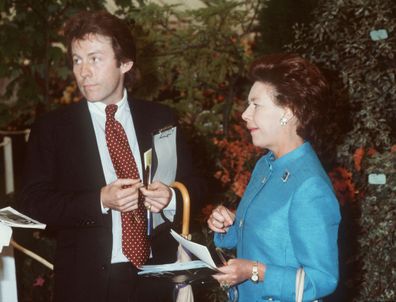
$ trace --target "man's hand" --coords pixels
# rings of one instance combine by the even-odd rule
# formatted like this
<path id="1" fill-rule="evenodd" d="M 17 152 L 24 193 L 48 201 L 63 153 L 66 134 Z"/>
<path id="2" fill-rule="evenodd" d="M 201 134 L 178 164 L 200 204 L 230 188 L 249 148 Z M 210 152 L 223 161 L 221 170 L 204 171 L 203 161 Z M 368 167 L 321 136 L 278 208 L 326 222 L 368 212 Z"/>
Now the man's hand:
<path id="1" fill-rule="evenodd" d="M 168 186 L 160 182 L 156 181 L 148 185 L 147 190 L 145 187 L 141 187 L 140 190 L 145 197 L 145 201 L 144 203 L 147 209 L 153 212 L 159 212 L 168 205 L 172 197 L 172 192 Z"/>
<path id="2" fill-rule="evenodd" d="M 122 212 L 127 212 L 138 209 L 138 202 L 139 190 L 143 185 L 139 179 L 117 179 L 117 180 L 109 184 L 102 188 L 100 196 L 103 207 L 108 208 Z"/>

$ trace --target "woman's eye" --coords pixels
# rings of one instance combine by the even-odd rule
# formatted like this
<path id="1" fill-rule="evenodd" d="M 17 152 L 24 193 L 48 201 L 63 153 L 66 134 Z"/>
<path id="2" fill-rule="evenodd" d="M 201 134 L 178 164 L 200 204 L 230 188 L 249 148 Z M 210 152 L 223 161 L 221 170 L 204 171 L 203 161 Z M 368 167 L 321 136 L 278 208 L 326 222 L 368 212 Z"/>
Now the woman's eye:
<path id="1" fill-rule="evenodd" d="M 81 63 L 81 60 L 78 58 L 73 58 L 73 65 L 77 65 Z"/>

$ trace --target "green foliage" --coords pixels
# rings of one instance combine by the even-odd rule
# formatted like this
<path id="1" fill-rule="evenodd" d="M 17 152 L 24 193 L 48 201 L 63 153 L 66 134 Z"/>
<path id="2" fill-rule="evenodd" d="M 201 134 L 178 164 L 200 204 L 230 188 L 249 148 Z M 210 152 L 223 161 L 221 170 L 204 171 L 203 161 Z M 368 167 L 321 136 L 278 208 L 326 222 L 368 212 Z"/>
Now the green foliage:
<path id="1" fill-rule="evenodd" d="M 246 66 L 251 58 L 249 52 L 249 37 L 253 29 L 252 25 L 260 5 L 259 1 L 216 1 L 207 3 L 204 7 L 190 11 L 182 11 L 173 6 L 161 6 L 154 4 L 143 5 L 137 9 L 123 8 L 121 13 L 136 23 L 135 29 L 145 40 L 141 53 L 139 65 L 154 61 L 156 69 L 142 75 L 143 81 L 134 92 L 148 91 L 147 84 L 151 89 L 151 96 L 158 100 L 165 101 L 179 110 L 185 124 L 195 128 L 201 135 L 209 135 L 224 128 L 226 133 L 236 98 L 241 91 L 237 84 L 246 74 Z M 157 52 L 146 51 L 148 46 Z"/>
<path id="2" fill-rule="evenodd" d="M 388 148 L 391 144 L 392 128 L 396 107 L 395 51 L 396 9 L 396 4 L 393 0 L 383 1 L 372 1 L 368 2 L 363 0 L 350 0 L 333 2 L 323 1 L 315 12 L 315 21 L 309 26 L 295 26 L 295 42 L 288 48 L 303 54 L 323 67 L 338 72 L 343 83 L 346 87 L 351 105 L 353 120 L 353 128 L 347 135 L 348 142 L 344 145 L 356 147 L 363 146 L 381 148 Z M 388 31 L 389 39 L 374 41 L 370 40 L 370 31 L 384 28 Z M 348 148 L 340 150 L 340 156 L 349 156 L 352 150 Z"/>
<path id="3" fill-rule="evenodd" d="M 353 208 L 352 216 L 361 218 L 351 222 L 353 228 L 362 232 L 354 235 L 358 242 L 358 251 L 347 260 L 348 265 L 355 262 L 355 270 L 363 274 L 348 275 L 349 279 L 340 281 L 348 288 L 349 300 L 364 301 L 387 301 L 396 299 L 394 285 L 396 281 L 395 266 L 395 242 L 394 233 L 396 217 L 395 204 L 395 153 L 390 152 L 395 143 L 396 83 L 395 55 L 396 51 L 396 2 L 392 0 L 345 0 L 341 1 L 320 1 L 314 12 L 314 20 L 308 25 L 295 25 L 294 30 L 295 40 L 285 49 L 302 54 L 333 74 L 333 79 L 340 79 L 335 106 L 340 102 L 339 97 L 343 97 L 343 102 L 348 102 L 351 126 L 343 135 L 341 142 L 334 139 L 329 139 L 328 144 L 337 144 L 336 163 L 349 171 L 351 177 L 349 181 L 356 204 Z M 366 183 L 370 173 L 385 173 L 389 181 L 384 185 L 375 186 Z M 377 40 L 371 38 L 370 32 L 384 28 L 389 36 L 385 39 Z M 344 115 L 344 111 L 331 117 L 342 127 L 344 121 L 338 118 Z M 363 166 L 359 165 L 364 155 Z"/>
<path id="4" fill-rule="evenodd" d="M 259 18 L 260 22 L 258 26 L 258 30 L 260 34 L 256 42 L 256 51 L 259 53 L 272 53 L 281 52 L 283 46 L 292 42 L 294 38 L 292 29 L 295 24 L 308 24 L 312 19 L 311 12 L 317 4 L 318 0 L 270 0 L 265 8 L 262 9 Z"/>
<path id="5" fill-rule="evenodd" d="M 62 42 L 61 29 L 64 21 L 76 12 L 87 7 L 94 9 L 103 8 L 104 0 L 77 1 L 63 0 L 56 1 L 44 0 L 30 0 L 24 1 L 8 0 L 1 0 L 0 5 L 0 42 L 2 46 L 0 50 L 0 78 L 7 78 L 6 93 L 0 98 L 0 128 L 27 128 L 38 114 L 49 109 L 60 96 L 67 80 L 69 81 Z"/>
<path id="6" fill-rule="evenodd" d="M 396 284 L 396 236 L 395 232 L 396 226 L 396 152 L 390 152 L 378 153 L 373 156 L 366 159 L 363 164 L 365 171 L 364 175 L 366 180 L 370 174 L 385 174 L 387 181 L 385 185 L 366 184 L 365 189 L 365 197 L 362 201 L 362 214 L 360 218 L 360 222 L 362 234 L 358 237 L 361 250 L 360 257 L 363 263 L 363 271 L 361 289 L 357 297 L 357 301 L 393 301 L 396 297 L 396 290 L 394 285 Z"/>

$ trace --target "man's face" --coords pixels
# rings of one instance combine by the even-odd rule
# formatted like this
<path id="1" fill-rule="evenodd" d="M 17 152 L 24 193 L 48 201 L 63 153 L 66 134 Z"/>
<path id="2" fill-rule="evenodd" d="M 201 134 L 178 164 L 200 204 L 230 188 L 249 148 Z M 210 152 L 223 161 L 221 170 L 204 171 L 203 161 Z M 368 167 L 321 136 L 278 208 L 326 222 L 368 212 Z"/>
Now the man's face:
<path id="1" fill-rule="evenodd" d="M 121 100 L 123 93 L 124 74 L 132 68 L 133 62 L 131 61 L 123 63 L 117 68 L 117 62 L 111 42 L 111 38 L 96 34 L 88 34 L 81 40 L 76 40 L 72 42 L 72 46 L 73 72 L 79 88 L 84 97 L 91 102 L 102 102 L 106 104 L 113 104 Z"/>

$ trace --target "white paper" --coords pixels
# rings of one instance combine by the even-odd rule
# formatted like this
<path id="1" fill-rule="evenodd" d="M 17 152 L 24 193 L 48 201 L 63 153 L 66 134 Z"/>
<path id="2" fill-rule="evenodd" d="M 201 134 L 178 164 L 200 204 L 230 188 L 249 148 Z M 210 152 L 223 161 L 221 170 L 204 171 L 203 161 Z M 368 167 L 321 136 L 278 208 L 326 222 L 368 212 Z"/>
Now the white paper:
<path id="1" fill-rule="evenodd" d="M 0 254 L 2 251 L 3 246 L 8 246 L 10 242 L 12 234 L 12 230 L 11 227 L 8 226 L 0 223 Z"/>
<path id="2" fill-rule="evenodd" d="M 17 291 L 17 284 L 16 275 L 15 262 L 13 250 L 13 246 L 9 246 L 4 248 L 0 255 L 0 301 L 7 302 L 18 302 Z"/>
<path id="3" fill-rule="evenodd" d="M 200 260 L 193 260 L 195 261 L 183 262 L 177 262 L 168 264 L 152 265 L 144 265 L 139 268 L 143 270 L 138 272 L 139 275 L 150 274 L 154 273 L 157 274 L 161 274 L 173 271 L 179 271 L 193 269 L 202 268 L 206 268 L 204 267 L 212 268 L 204 262 Z"/>
<path id="4" fill-rule="evenodd" d="M 176 139 L 176 127 L 172 127 L 172 128 L 165 130 L 153 135 L 153 146 L 157 159 L 157 164 L 156 169 L 153 176 L 153 181 L 160 181 L 165 184 L 169 185 L 174 182 L 176 175 L 177 162 Z"/>
<path id="5" fill-rule="evenodd" d="M 215 270 L 217 267 L 213 260 L 207 247 L 194 242 L 188 240 L 183 237 L 173 230 L 171 228 L 171 234 L 175 239 L 177 241 L 185 248 L 194 255 Z"/>
<path id="6" fill-rule="evenodd" d="M 200 260 L 196 260 L 184 262 L 176 262 L 168 264 L 152 265 L 144 265 L 140 267 L 141 271 L 138 272 L 139 275 L 150 274 L 152 273 L 157 274 L 165 274 L 168 272 L 185 270 L 201 268 L 209 268 L 217 271 L 217 267 L 214 262 L 206 246 L 201 245 L 188 240 L 183 237 L 173 230 L 170 230 L 171 234 L 174 238 L 184 248 L 189 252 L 195 255 Z"/>
<path id="7" fill-rule="evenodd" d="M 0 209 L 0 223 L 13 227 L 30 228 L 45 229 L 46 225 L 35 220 L 17 211 L 11 207 L 8 207 Z"/>

